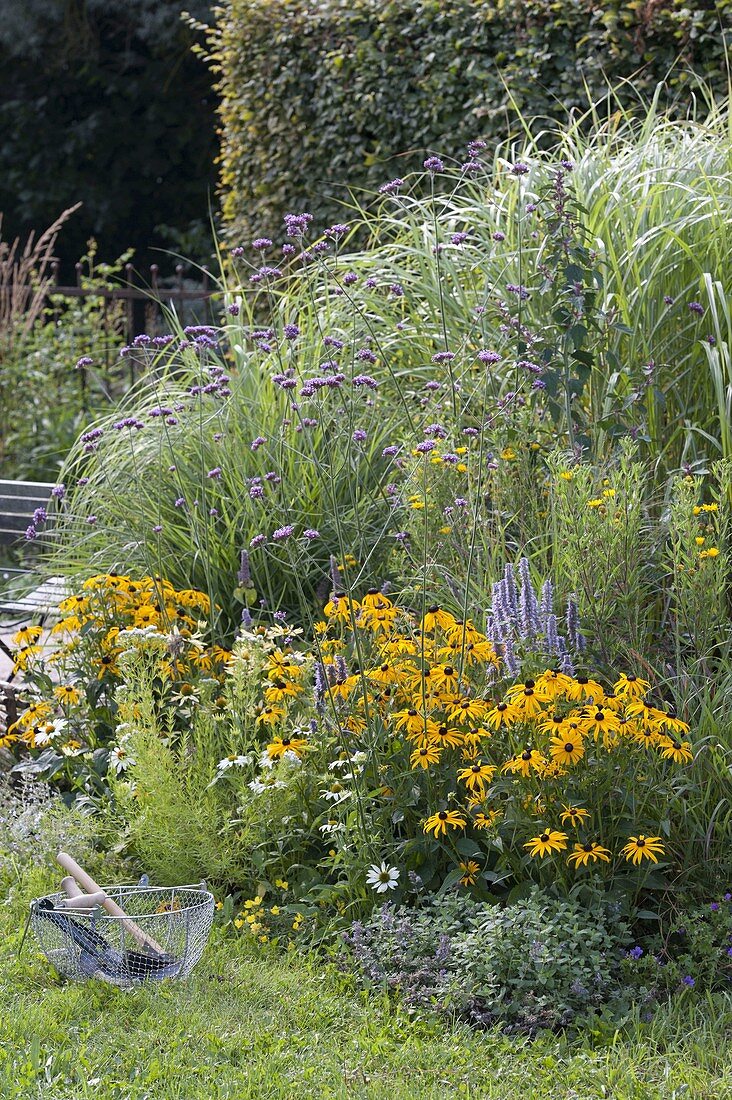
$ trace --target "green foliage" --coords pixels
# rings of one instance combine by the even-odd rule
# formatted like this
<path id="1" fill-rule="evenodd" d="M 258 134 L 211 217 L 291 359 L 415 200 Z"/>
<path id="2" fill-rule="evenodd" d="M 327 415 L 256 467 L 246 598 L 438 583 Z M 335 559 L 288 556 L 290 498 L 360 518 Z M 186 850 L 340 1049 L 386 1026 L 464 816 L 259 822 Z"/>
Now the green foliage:
<path id="1" fill-rule="evenodd" d="M 124 341 L 124 304 L 104 302 L 101 298 L 89 297 L 67 298 L 51 293 L 47 304 L 27 332 L 18 332 L 1 355 L 0 397 L 5 412 L 0 427 L 0 455 L 3 465 L 3 476 L 29 480 L 55 480 L 61 466 L 84 425 L 95 416 L 101 414 L 124 392 L 129 383 L 117 356 Z M 97 243 L 91 240 L 81 261 L 80 286 L 88 290 L 101 289 L 116 285 L 128 253 L 112 264 L 96 263 Z M 89 355 L 95 359 L 91 368 L 73 369 L 78 360 Z"/>
<path id="2" fill-rule="evenodd" d="M 573 900 L 559 900 L 534 889 L 526 898 L 504 907 L 447 895 L 434 899 L 418 910 L 382 908 L 365 924 L 355 924 L 347 938 L 353 962 L 366 981 L 400 993 L 409 1008 L 431 1006 L 445 1012 L 459 1012 L 475 1022 L 496 1022 L 528 1032 L 569 1025 L 579 1017 L 612 1001 L 619 1002 L 620 947 L 628 942 L 629 928 L 597 903 L 592 908 Z"/>
<path id="3" fill-rule="evenodd" d="M 100 1095 L 138 1100 L 230 1100 L 257 1095 L 272 1100 L 336 1098 L 359 1100 L 433 1100 L 477 1091 L 483 1100 L 524 1100 L 531 1081 L 531 1100 L 553 1100 L 573 1094 L 597 1100 L 604 1095 L 617 1100 L 669 1100 L 669 1082 L 689 1100 L 726 1096 L 732 1088 L 730 1045 L 732 1010 L 729 995 L 717 994 L 703 1002 L 684 995 L 660 1006 L 650 1024 L 639 1011 L 622 1030 L 598 1027 L 572 1035 L 543 1033 L 529 1043 L 494 1028 L 477 1033 L 446 1018 L 417 1018 L 383 999 L 356 992 L 347 976 L 292 952 L 280 958 L 245 945 L 215 928 L 203 958 L 187 982 L 152 983 L 131 994 L 104 984 L 60 982 L 30 940 L 16 957 L 29 900 L 55 888 L 52 875 L 26 868 L 0 911 L 0 1090 L 6 1100 L 96 1100 Z M 108 881 L 103 871 L 95 871 L 97 880 Z"/>
<path id="4" fill-rule="evenodd" d="M 545 0 L 448 0 L 390 0 L 332 0 L 317 4 L 294 0 L 223 0 L 215 10 L 216 23 L 208 32 L 208 58 L 219 94 L 223 141 L 221 171 L 224 211 L 232 239 L 246 240 L 253 230 L 276 231 L 284 213 L 308 197 L 319 218 L 333 220 L 346 187 L 373 191 L 389 175 L 403 175 L 401 156 L 412 150 L 447 149 L 453 156 L 467 141 L 480 137 L 502 144 L 508 131 L 519 137 L 523 128 L 518 113 L 542 127 L 597 102 L 600 112 L 613 109 L 607 86 L 616 86 L 621 103 L 653 97 L 657 83 L 663 84 L 661 99 L 686 107 L 700 77 L 720 95 L 728 88 L 723 27 L 730 19 L 730 0 L 641 4 L 621 0 L 595 5 L 576 0 L 558 5 Z"/>
<path id="5" fill-rule="evenodd" d="M 131 246 L 141 251 L 170 242 L 161 222 L 183 231 L 195 220 L 205 225 L 215 149 L 213 102 L 207 70 L 191 55 L 192 36 L 179 16 L 184 5 L 176 0 L 129 0 L 122 5 L 103 0 L 29 0 L 7 6 L 0 30 L 0 58 L 6 87 L 0 111 L 0 204 L 11 236 L 50 220 L 71 204 L 82 199 L 84 206 L 61 238 L 61 255 L 69 265 L 80 254 L 89 235 L 98 237 L 104 255 L 114 255 Z M 202 18 L 211 10 L 206 0 L 196 0 L 188 8 Z M 211 243 L 200 257 L 205 260 Z"/>

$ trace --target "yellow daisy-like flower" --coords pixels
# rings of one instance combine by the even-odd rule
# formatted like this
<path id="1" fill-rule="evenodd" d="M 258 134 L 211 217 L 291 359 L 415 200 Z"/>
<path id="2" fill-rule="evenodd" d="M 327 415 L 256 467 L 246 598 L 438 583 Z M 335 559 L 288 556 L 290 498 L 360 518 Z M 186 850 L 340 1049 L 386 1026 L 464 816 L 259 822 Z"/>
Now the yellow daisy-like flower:
<path id="1" fill-rule="evenodd" d="M 475 885 L 480 870 L 480 866 L 475 860 L 468 860 L 458 864 L 463 874 L 459 881 L 461 885 L 466 886 Z"/>
<path id="2" fill-rule="evenodd" d="M 437 726 L 432 736 L 434 744 L 443 747 L 451 747 L 458 748 L 465 742 L 465 735 L 458 730 L 445 725 Z"/>
<path id="3" fill-rule="evenodd" d="M 395 621 L 400 613 L 400 609 L 394 606 L 386 608 L 363 608 L 360 613 L 358 624 L 359 626 L 370 629 L 375 635 L 382 634 L 388 634 L 392 631 Z"/>
<path id="4" fill-rule="evenodd" d="M 360 608 L 360 604 L 355 600 L 342 593 L 337 593 L 332 596 L 330 600 L 325 606 L 324 613 L 328 618 L 348 622 L 355 617 Z"/>
<path id="5" fill-rule="evenodd" d="M 559 670 L 553 669 L 548 669 L 536 679 L 536 687 L 544 697 L 552 699 L 565 694 L 567 690 L 572 684 L 572 678 Z"/>
<path id="6" fill-rule="evenodd" d="M 275 705 L 268 705 L 261 710 L 256 720 L 256 724 L 261 725 L 277 725 L 284 717 L 286 712 L 283 708 Z"/>
<path id="7" fill-rule="evenodd" d="M 458 779 L 465 783 L 469 790 L 474 792 L 484 790 L 485 784 L 491 781 L 496 770 L 494 766 L 488 764 L 484 764 L 479 760 L 470 766 L 458 772 Z"/>
<path id="8" fill-rule="evenodd" d="M 485 724 L 497 730 L 502 726 L 509 726 L 516 723 L 520 717 L 520 711 L 514 704 L 502 701 L 486 714 L 485 719 Z"/>
<path id="9" fill-rule="evenodd" d="M 604 697 L 604 691 L 601 685 L 597 681 L 593 680 L 586 676 L 582 675 L 575 677 L 566 691 L 566 698 L 572 701 L 582 701 L 590 699 L 598 706 L 602 704 Z"/>
<path id="10" fill-rule="evenodd" d="M 266 752 L 271 759 L 277 759 L 282 757 L 288 751 L 294 753 L 300 760 L 308 745 L 307 740 L 303 738 L 283 736 L 274 739 L 274 741 L 267 745 Z"/>
<path id="11" fill-rule="evenodd" d="M 563 736 L 556 736 L 551 738 L 549 751 L 553 761 L 557 762 L 561 766 L 573 765 L 579 762 L 585 754 L 585 748 L 581 738 L 577 737 L 570 739 Z"/>
<path id="12" fill-rule="evenodd" d="M 453 810 L 442 810 L 427 818 L 423 825 L 423 829 L 425 833 L 433 832 L 436 839 L 441 835 L 446 835 L 448 827 L 456 829 L 464 829 L 466 825 L 466 819 L 460 812 Z"/>
<path id="13" fill-rule="evenodd" d="M 519 773 L 525 778 L 530 775 L 532 768 L 536 771 L 541 771 L 546 764 L 546 758 L 536 749 L 527 748 L 520 754 L 515 755 L 503 764 L 501 770 L 505 773 Z"/>
<path id="14" fill-rule="evenodd" d="M 636 837 L 631 835 L 627 844 L 623 847 L 622 852 L 628 862 L 639 865 L 644 858 L 656 863 L 658 862 L 657 856 L 665 854 L 665 849 L 659 836 L 646 837 L 643 833 Z"/>
<path id="15" fill-rule="evenodd" d="M 426 633 L 432 633 L 438 628 L 444 631 L 449 629 L 454 626 L 456 621 L 453 615 L 435 604 L 428 608 L 420 624 L 420 629 Z"/>
<path id="16" fill-rule="evenodd" d="M 620 730 L 620 725 L 617 715 L 611 710 L 598 708 L 590 713 L 587 718 L 583 720 L 583 724 L 586 731 L 590 734 L 594 734 L 596 739 L 601 736 L 605 736 L 608 732 L 616 732 Z"/>
<path id="17" fill-rule="evenodd" d="M 588 865 L 590 861 L 594 863 L 598 861 L 609 863 L 611 856 L 610 851 L 595 842 L 589 842 L 582 844 L 575 844 L 573 852 L 569 856 L 567 860 L 568 864 L 574 864 L 575 868 Z"/>
<path id="18" fill-rule="evenodd" d="M 468 725 L 482 721 L 489 709 L 488 704 L 479 699 L 463 698 L 451 708 L 448 714 L 449 720 Z"/>
<path id="19" fill-rule="evenodd" d="M 17 631 L 13 637 L 13 643 L 17 646 L 25 647 L 30 645 L 39 639 L 43 632 L 43 628 L 39 626 L 25 626 Z"/>
<path id="20" fill-rule="evenodd" d="M 503 816 L 502 811 L 498 810 L 489 810 L 488 812 L 478 811 L 473 817 L 473 824 L 476 829 L 482 830 L 486 830 L 494 827 Z"/>
<path id="21" fill-rule="evenodd" d="M 635 698 L 645 698 L 650 689 L 650 682 L 635 675 L 631 674 L 621 674 L 619 678 L 614 685 L 613 691 L 618 695 Z"/>
<path id="22" fill-rule="evenodd" d="M 659 742 L 658 746 L 662 757 L 666 759 L 671 759 L 676 763 L 690 763 L 693 759 L 693 754 L 690 743 L 686 741 L 681 742 L 674 738 L 668 737 L 662 737 Z"/>
<path id="23" fill-rule="evenodd" d="M 393 601 L 377 589 L 373 588 L 367 591 L 360 601 L 362 608 L 379 609 L 389 608 L 393 607 Z"/>
<path id="24" fill-rule="evenodd" d="M 420 747 L 415 749 L 411 754 L 410 761 L 412 768 L 421 767 L 426 770 L 432 765 L 439 763 L 441 752 L 440 748 L 432 744 L 425 744 Z"/>
<path id="25" fill-rule="evenodd" d="M 54 688 L 54 695 L 63 705 L 76 705 L 80 700 L 81 696 L 78 689 L 71 685 L 60 685 Z"/>
<path id="26" fill-rule="evenodd" d="M 429 671 L 430 684 L 435 686 L 438 690 L 452 692 L 457 692 L 459 684 L 459 673 L 455 666 L 447 664 L 433 666 Z"/>
<path id="27" fill-rule="evenodd" d="M 566 849 L 568 837 L 566 833 L 560 831 L 547 829 L 541 835 L 532 838 L 524 844 L 532 858 L 538 857 L 543 858 L 556 852 Z"/>
<path id="28" fill-rule="evenodd" d="M 574 827 L 582 824 L 589 819 L 591 815 L 587 809 L 579 807 L 563 804 L 560 816 L 560 820 L 562 824 L 568 824 Z"/>

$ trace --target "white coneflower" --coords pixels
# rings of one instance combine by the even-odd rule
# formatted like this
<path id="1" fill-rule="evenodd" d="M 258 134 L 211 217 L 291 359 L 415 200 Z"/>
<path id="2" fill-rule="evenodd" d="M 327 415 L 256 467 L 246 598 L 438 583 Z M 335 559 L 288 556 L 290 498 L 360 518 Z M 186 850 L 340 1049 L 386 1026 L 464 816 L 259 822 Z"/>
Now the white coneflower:
<path id="1" fill-rule="evenodd" d="M 372 865 L 369 869 L 366 876 L 366 882 L 376 893 L 385 893 L 390 890 L 394 889 L 398 886 L 399 872 L 395 867 L 391 867 L 382 861 L 380 865 Z"/>
<path id="2" fill-rule="evenodd" d="M 118 746 L 111 751 L 109 761 L 111 766 L 115 771 L 118 775 L 131 765 L 135 765 L 135 760 L 129 756 L 127 752 L 122 746 Z"/>

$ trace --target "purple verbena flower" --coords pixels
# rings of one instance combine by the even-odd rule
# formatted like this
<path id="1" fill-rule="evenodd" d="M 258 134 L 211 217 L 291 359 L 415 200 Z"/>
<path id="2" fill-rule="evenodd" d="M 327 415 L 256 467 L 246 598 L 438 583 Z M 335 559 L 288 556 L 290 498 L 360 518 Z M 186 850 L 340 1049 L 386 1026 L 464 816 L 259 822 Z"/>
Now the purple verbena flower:
<path id="1" fill-rule="evenodd" d="M 273 541 L 283 541 L 291 537 L 295 530 L 294 525 L 289 524 L 275 530 L 272 534 Z"/>

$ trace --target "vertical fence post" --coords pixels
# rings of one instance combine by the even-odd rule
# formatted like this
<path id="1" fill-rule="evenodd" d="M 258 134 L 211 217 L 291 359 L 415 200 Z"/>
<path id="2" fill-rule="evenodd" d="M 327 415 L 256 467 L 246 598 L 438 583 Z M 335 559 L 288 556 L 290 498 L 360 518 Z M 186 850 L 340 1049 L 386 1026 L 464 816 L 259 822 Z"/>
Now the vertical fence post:
<path id="1" fill-rule="evenodd" d="M 131 295 L 126 298 L 126 340 L 129 346 L 132 342 L 134 335 L 134 301 Z M 132 263 L 127 263 L 124 270 L 127 282 L 127 290 L 133 290 L 134 270 Z M 135 381 L 135 366 L 134 355 L 128 355 L 130 378 L 130 386 L 133 386 Z"/>

